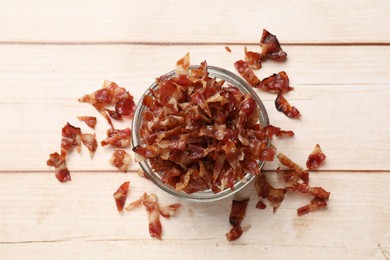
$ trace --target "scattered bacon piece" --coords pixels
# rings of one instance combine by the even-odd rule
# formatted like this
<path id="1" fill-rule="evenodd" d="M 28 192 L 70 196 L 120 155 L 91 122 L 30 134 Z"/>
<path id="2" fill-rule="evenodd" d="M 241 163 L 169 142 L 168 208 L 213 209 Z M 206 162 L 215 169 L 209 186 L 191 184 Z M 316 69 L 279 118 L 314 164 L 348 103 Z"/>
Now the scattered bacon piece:
<path id="1" fill-rule="evenodd" d="M 250 199 L 244 199 L 244 200 L 237 201 L 239 200 L 234 200 L 232 201 L 232 205 L 231 212 L 229 217 L 229 221 L 232 226 L 240 226 L 243 219 L 245 215 L 246 210 L 249 200 Z"/>
<path id="2" fill-rule="evenodd" d="M 156 238 L 161 239 L 162 229 L 161 223 L 160 220 L 160 213 L 157 201 L 157 196 L 154 194 L 150 194 L 143 199 L 143 204 L 148 214 L 149 224 L 149 230 L 150 236 Z"/>
<path id="3" fill-rule="evenodd" d="M 255 69 L 256 70 L 261 68 L 261 62 L 262 56 L 261 54 L 257 52 L 247 51 L 247 47 L 244 48 L 245 57 L 245 61 L 251 69 Z"/>
<path id="4" fill-rule="evenodd" d="M 263 132 L 268 138 L 272 138 L 273 135 L 277 135 L 276 136 L 281 138 L 286 137 L 292 137 L 294 136 L 294 132 L 290 130 L 282 130 L 278 127 L 272 126 L 273 125 L 269 125 L 263 128 Z"/>
<path id="5" fill-rule="evenodd" d="M 77 118 L 81 121 L 85 122 L 89 127 L 94 128 L 95 128 L 97 121 L 96 117 L 92 116 L 78 116 Z"/>
<path id="6" fill-rule="evenodd" d="M 290 105 L 290 103 L 284 98 L 282 94 L 279 94 L 276 99 L 275 101 L 275 105 L 277 110 L 283 113 L 288 117 L 293 118 L 299 118 L 301 115 L 299 111 L 296 107 Z"/>
<path id="7" fill-rule="evenodd" d="M 289 137 L 293 137 L 295 135 L 293 131 L 289 130 L 281 130 L 275 135 L 280 138 Z"/>
<path id="8" fill-rule="evenodd" d="M 168 218 L 172 217 L 181 206 L 181 204 L 177 203 L 166 206 L 160 207 L 159 206 L 159 211 L 160 215 L 164 217 L 164 218 Z"/>
<path id="9" fill-rule="evenodd" d="M 281 204 L 284 199 L 286 191 L 286 189 L 280 188 L 275 188 L 270 185 L 264 173 L 261 174 L 256 176 L 254 185 L 259 198 L 267 198 L 270 204 L 273 208 L 274 213 Z M 264 204 L 260 199 L 258 203 L 260 207 Z"/>
<path id="10" fill-rule="evenodd" d="M 108 129 L 107 132 L 107 137 L 105 140 L 101 141 L 101 145 L 103 146 L 110 145 L 114 147 L 121 148 L 125 148 L 130 146 L 131 142 L 131 132 L 130 128 L 126 128 L 122 130 L 118 129 Z"/>
<path id="11" fill-rule="evenodd" d="M 90 157 L 92 158 L 97 148 L 96 133 L 92 134 L 86 133 L 88 134 L 82 134 L 81 139 L 82 143 L 87 147 L 90 153 Z"/>
<path id="12" fill-rule="evenodd" d="M 289 86 L 289 79 L 287 74 L 283 71 L 280 72 L 272 75 L 264 79 L 260 82 L 257 87 L 262 90 L 268 92 L 278 94 L 283 94 L 288 92 L 294 89 L 294 88 Z"/>
<path id="13" fill-rule="evenodd" d="M 283 51 L 276 36 L 267 31 L 267 30 L 263 29 L 263 32 L 260 41 L 260 45 L 262 49 L 261 56 L 262 54 L 263 58 L 267 58 L 279 61 L 284 61 L 287 57 L 287 53 Z"/>
<path id="14" fill-rule="evenodd" d="M 247 231 L 247 230 L 252 226 L 248 225 L 243 227 L 239 226 L 234 226 L 229 232 L 225 234 L 226 237 L 229 242 L 232 241 L 236 240 L 241 236 L 243 232 Z"/>
<path id="15" fill-rule="evenodd" d="M 114 199 L 115 199 L 116 205 L 118 211 L 122 211 L 123 208 L 126 202 L 126 200 L 129 188 L 130 182 L 128 181 L 126 182 L 124 182 L 113 195 Z"/>
<path id="16" fill-rule="evenodd" d="M 226 51 L 231 53 L 232 52 L 230 48 L 227 46 L 225 46 L 225 49 Z"/>
<path id="17" fill-rule="evenodd" d="M 321 187 L 310 187 L 309 185 L 305 184 L 298 183 L 294 185 L 286 188 L 289 191 L 295 191 L 303 193 L 308 193 L 313 195 L 318 198 L 327 200 L 329 198 L 330 194 L 331 193 L 325 190 Z"/>
<path id="18" fill-rule="evenodd" d="M 143 170 L 139 168 L 137 171 L 137 175 L 146 179 L 148 179 L 147 175 L 146 174 Z"/>
<path id="19" fill-rule="evenodd" d="M 144 193 L 140 198 L 134 201 L 129 203 L 125 208 L 127 211 L 130 211 L 142 205 L 144 200 L 147 196 L 147 193 Z"/>
<path id="20" fill-rule="evenodd" d="M 116 83 L 105 80 L 102 88 L 90 94 L 88 94 L 79 99 L 80 102 L 85 102 L 90 103 L 105 117 L 112 128 L 114 128 L 110 118 L 111 115 L 115 119 L 121 119 L 122 116 L 128 116 L 132 117 L 134 115 L 135 107 L 134 99 L 132 95 L 124 88 L 117 85 Z M 116 109 L 114 110 L 107 109 L 107 106 L 112 106 Z"/>
<path id="21" fill-rule="evenodd" d="M 127 172 L 129 166 L 132 162 L 132 157 L 126 151 L 121 149 L 118 149 L 114 151 L 112 157 L 111 157 L 109 162 L 114 166 L 123 172 Z"/>
<path id="22" fill-rule="evenodd" d="M 186 53 L 186 55 L 177 61 L 176 66 L 176 74 L 181 75 L 181 74 L 186 75 L 188 74 L 190 65 L 190 54 L 188 53 Z"/>
<path id="23" fill-rule="evenodd" d="M 256 208 L 261 209 L 265 209 L 266 208 L 266 204 L 261 200 L 259 199 L 258 203 L 256 204 Z"/>
<path id="24" fill-rule="evenodd" d="M 77 127 L 72 126 L 71 124 L 67 123 L 62 129 L 61 151 L 61 156 L 65 158 L 66 158 L 68 153 L 71 152 L 74 147 L 76 147 L 76 149 L 79 153 L 81 150 L 81 129 Z"/>
<path id="25" fill-rule="evenodd" d="M 317 144 L 316 145 L 311 153 L 308 158 L 306 163 L 306 167 L 311 170 L 315 169 L 322 165 L 324 162 L 326 158 L 325 154 L 322 151 L 321 147 Z"/>
<path id="26" fill-rule="evenodd" d="M 298 216 L 301 216 L 310 212 L 318 210 L 318 209 L 326 207 L 327 205 L 326 201 L 322 199 L 315 197 L 306 205 L 297 209 L 297 212 Z"/>
<path id="27" fill-rule="evenodd" d="M 258 78 L 249 66 L 248 63 L 242 60 L 241 60 L 234 62 L 234 65 L 236 69 L 244 79 L 248 82 L 250 86 L 255 87 L 256 87 L 260 84 L 260 80 Z"/>
<path id="28" fill-rule="evenodd" d="M 50 153 L 50 157 L 47 162 L 47 165 L 55 167 L 55 175 L 57 179 L 61 182 L 71 181 L 71 177 L 69 171 L 66 166 L 65 159 L 56 152 L 51 154 Z"/>
<path id="29" fill-rule="evenodd" d="M 281 153 L 280 152 L 277 156 L 277 157 L 281 163 L 289 168 L 294 170 L 296 172 L 292 172 L 293 176 L 290 176 L 290 185 L 297 183 L 298 179 L 302 179 L 303 183 L 308 184 L 309 180 L 309 173 L 306 171 L 299 165 L 294 162 L 289 158 L 285 155 Z"/>

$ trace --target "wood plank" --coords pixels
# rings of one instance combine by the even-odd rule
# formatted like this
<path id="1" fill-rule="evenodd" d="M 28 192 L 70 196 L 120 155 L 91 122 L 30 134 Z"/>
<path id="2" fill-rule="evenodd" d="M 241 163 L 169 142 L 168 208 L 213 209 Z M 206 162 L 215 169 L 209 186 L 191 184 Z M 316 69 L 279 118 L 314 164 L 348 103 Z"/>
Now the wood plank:
<path id="1" fill-rule="evenodd" d="M 137 100 L 155 77 L 171 70 L 180 53 L 190 50 L 195 64 L 206 58 L 210 64 L 220 66 L 234 71 L 233 62 L 242 57 L 242 46 L 235 46 L 232 53 L 226 53 L 222 46 L 115 46 L 14 46 L 10 45 L 0 49 L 0 53 L 4 59 L 0 60 L 0 80 L 2 84 L 2 95 L 0 99 L 0 106 L 5 124 L 2 129 L 0 152 L 2 156 L 0 167 L 0 171 L 44 171 L 48 170 L 45 164 L 48 154 L 58 149 L 60 142 L 60 129 L 67 122 L 83 127 L 84 131 L 92 132 L 75 118 L 79 115 L 99 115 L 90 105 L 78 103 L 77 98 L 100 87 L 104 79 L 114 80 L 127 87 Z M 307 156 L 316 143 L 320 143 L 328 157 L 324 170 L 390 170 L 390 163 L 387 159 L 390 148 L 389 129 L 390 116 L 387 112 L 389 104 L 390 62 L 389 47 L 298 47 L 288 46 L 289 60 L 285 63 L 266 62 L 258 73 L 262 78 L 280 70 L 285 70 L 290 74 L 291 83 L 297 89 L 285 96 L 302 111 L 303 116 L 302 120 L 291 120 L 275 110 L 273 103 L 275 96 L 258 91 L 265 104 L 273 125 L 296 131 L 296 137 L 290 140 L 277 140 L 276 144 L 280 151 L 289 155 L 300 164 L 304 163 Z M 99 149 L 94 160 L 90 160 L 87 151 L 82 152 L 81 159 L 74 153 L 69 161 L 69 167 L 73 170 L 114 170 L 107 162 L 111 155 L 112 149 Z M 100 118 L 96 131 L 99 141 L 104 138 L 107 124 Z M 265 169 L 275 169 L 276 164 L 268 164 Z M 363 60 L 361 55 L 364 51 L 367 58 Z M 117 126 L 123 127 L 130 122 L 125 122 Z M 23 165 L 19 163 L 21 157 L 24 161 Z"/>
<path id="2" fill-rule="evenodd" d="M 254 0 L 244 1 L 209 1 L 205 0 L 193 1 L 146 1 L 142 0 L 130 1 L 122 0 L 113 2 L 108 0 L 68 1 L 59 3 L 45 0 L 31 1 L 19 0 L 15 1 L 1 1 L 0 6 L 0 15 L 2 19 L 0 26 L 0 42 L 137 42 L 179 42 L 222 43 L 226 42 L 241 43 L 257 43 L 263 27 L 278 35 L 282 43 L 390 43 L 390 32 L 388 15 L 390 8 L 386 0 L 332 1 L 258 1 Z"/>
<path id="3" fill-rule="evenodd" d="M 230 211 L 231 198 L 215 203 L 197 203 L 181 201 L 182 207 L 177 216 L 170 219 L 162 219 L 163 227 L 163 241 L 150 239 L 147 229 L 147 216 L 142 208 L 122 214 L 117 213 L 112 194 L 123 181 L 130 180 L 132 185 L 128 200 L 136 199 L 143 191 L 156 192 L 162 205 L 178 201 L 174 198 L 160 191 L 148 181 L 133 174 L 107 173 L 91 173 L 85 172 L 76 176 L 71 183 L 59 184 L 51 174 L 41 173 L 32 174 L 22 173 L 1 174 L 0 187 L 0 202 L 2 209 L 0 216 L 0 257 L 6 259 L 20 259 L 29 252 L 45 258 L 95 257 L 99 259 L 109 252 L 114 256 L 123 257 L 141 256 L 150 259 L 158 255 L 163 259 L 171 259 L 179 254 L 185 259 L 207 257 L 207 252 L 213 252 L 213 256 L 234 258 L 241 257 L 252 258 L 259 255 L 266 258 L 303 258 L 328 259 L 332 257 L 347 259 L 385 258 L 390 249 L 390 232 L 388 228 L 388 217 L 390 213 L 390 195 L 387 191 L 390 175 L 381 173 L 353 173 L 335 172 L 312 174 L 312 185 L 320 185 L 332 192 L 328 209 L 300 217 L 296 217 L 296 209 L 307 202 L 309 198 L 289 193 L 284 202 L 274 215 L 269 208 L 263 211 L 255 209 L 256 197 L 252 184 L 238 196 L 251 198 L 243 225 L 251 224 L 251 228 L 236 242 L 228 243 L 223 235 L 229 230 L 228 216 Z"/>

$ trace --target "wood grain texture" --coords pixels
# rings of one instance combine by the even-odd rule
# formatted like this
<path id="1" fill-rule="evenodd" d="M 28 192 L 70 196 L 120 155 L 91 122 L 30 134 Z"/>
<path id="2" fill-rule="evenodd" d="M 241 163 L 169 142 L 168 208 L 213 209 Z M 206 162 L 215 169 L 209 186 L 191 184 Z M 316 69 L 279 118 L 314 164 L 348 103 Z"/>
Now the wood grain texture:
<path id="1" fill-rule="evenodd" d="M 390 37 L 389 2 L 384 0 L 334 1 L 204 1 L 123 1 L 92 0 L 80 1 L 0 1 L 0 113 L 2 120 L 0 134 L 0 259 L 107 259 L 115 258 L 148 259 L 390 259 L 390 194 L 387 187 L 390 182 L 390 113 Z M 258 199 L 252 185 L 235 195 L 235 199 L 251 197 L 244 223 L 252 226 L 238 241 L 228 243 L 224 235 L 230 228 L 228 220 L 232 198 L 212 203 L 199 203 L 180 201 L 182 207 L 175 218 L 163 219 L 163 241 L 148 237 L 147 215 L 143 208 L 121 214 L 117 212 L 112 194 L 125 181 L 132 181 L 128 201 L 134 200 L 144 192 L 156 193 L 162 206 L 179 201 L 160 190 L 150 182 L 136 175 L 137 164 L 133 164 L 129 173 L 121 173 L 108 164 L 113 149 L 99 147 L 92 161 L 84 148 L 80 155 L 72 153 L 67 163 L 72 175 L 72 182 L 61 184 L 55 178 L 53 172 L 45 163 L 50 153 L 59 150 L 62 126 L 67 122 L 80 126 L 84 132 L 96 132 L 98 139 L 103 140 L 108 125 L 90 105 L 78 103 L 77 98 L 100 87 L 105 79 L 112 80 L 127 88 L 138 99 L 155 78 L 173 69 L 176 60 L 187 52 L 191 53 L 192 64 L 197 64 L 206 59 L 209 64 L 235 71 L 233 63 L 242 58 L 244 45 L 256 52 L 262 28 L 267 28 L 278 37 L 289 56 L 286 63 L 267 61 L 256 73 L 261 79 L 281 70 L 286 71 L 295 90 L 285 96 L 291 103 L 299 108 L 303 116 L 300 120 L 290 120 L 274 109 L 274 95 L 257 91 L 266 106 L 272 124 L 295 131 L 295 138 L 274 141 L 277 148 L 302 166 L 315 144 L 319 142 L 328 158 L 319 171 L 310 173 L 312 186 L 322 186 L 331 192 L 328 209 L 300 217 L 296 216 L 296 209 L 308 202 L 309 198 L 290 193 L 274 215 L 269 208 L 263 211 L 254 208 Z M 76 119 L 77 115 L 94 115 L 98 117 L 97 130 L 92 130 Z M 276 162 L 264 165 L 266 175 L 273 176 Z M 114 122 L 119 129 L 129 125 L 130 121 Z M 232 49 L 232 54 L 225 51 L 226 44 Z"/>
<path id="2" fill-rule="evenodd" d="M 38 42 L 160 42 L 231 43 L 258 43 L 262 28 L 266 28 L 279 35 L 282 43 L 390 43 L 389 14 L 390 9 L 386 0 L 339 1 L 335 0 L 321 1 L 261 1 L 251 0 L 243 2 L 238 0 L 228 1 L 209 1 L 205 0 L 195 1 L 146 1 L 140 0 L 130 1 L 122 0 L 113 2 L 105 0 L 72 1 L 56 2 L 45 0 L 32 1 L 18 0 L 14 1 L 1 1 L 0 6 L 0 15 L 2 19 L 0 26 L 0 42 L 23 42 L 27 41 Z"/>

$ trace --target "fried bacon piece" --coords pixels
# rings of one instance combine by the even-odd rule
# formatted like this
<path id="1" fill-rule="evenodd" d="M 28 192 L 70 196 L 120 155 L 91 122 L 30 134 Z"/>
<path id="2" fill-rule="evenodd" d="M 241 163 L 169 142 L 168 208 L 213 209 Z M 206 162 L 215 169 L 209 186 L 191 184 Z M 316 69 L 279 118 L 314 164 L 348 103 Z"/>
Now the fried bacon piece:
<path id="1" fill-rule="evenodd" d="M 276 136 L 281 138 L 286 137 L 292 137 L 294 136 L 294 132 L 290 130 L 281 130 L 281 128 L 270 125 L 267 126 L 263 128 L 263 132 L 268 138 L 272 138 L 273 135 L 277 135 Z"/>
<path id="2" fill-rule="evenodd" d="M 289 78 L 286 72 L 282 71 L 280 72 L 272 75 L 268 77 L 263 79 L 257 87 L 262 90 L 268 92 L 278 94 L 283 94 L 288 92 L 294 89 L 294 88 L 289 86 Z"/>
<path id="3" fill-rule="evenodd" d="M 263 32 L 260 41 L 260 45 L 262 49 L 262 50 L 261 54 L 263 59 L 267 58 L 279 61 L 284 61 L 287 57 L 287 53 L 283 51 L 276 36 L 267 31 L 267 30 L 263 29 Z"/>
<path id="4" fill-rule="evenodd" d="M 96 135 L 95 133 L 93 134 L 86 133 L 81 135 L 81 140 L 83 144 L 87 147 L 90 153 L 90 157 L 92 158 L 97 148 L 97 144 Z"/>
<path id="5" fill-rule="evenodd" d="M 71 124 L 67 123 L 62 129 L 61 151 L 61 156 L 65 158 L 66 158 L 68 153 L 71 152 L 74 147 L 76 147 L 76 149 L 80 154 L 81 148 L 81 129 L 77 127 L 72 126 Z"/>
<path id="6" fill-rule="evenodd" d="M 236 69 L 243 78 L 248 82 L 250 86 L 255 87 L 256 87 L 260 84 L 260 80 L 258 78 L 249 66 L 248 63 L 242 60 L 241 60 L 234 62 L 234 65 Z"/>
<path id="7" fill-rule="evenodd" d="M 249 200 L 250 199 L 244 199 L 244 200 L 237 201 L 239 200 L 234 200 L 232 201 L 232 205 L 231 212 L 229 218 L 229 223 L 233 226 L 240 226 L 243 219 L 245 215 L 246 210 Z"/>
<path id="8" fill-rule="evenodd" d="M 247 47 L 244 48 L 245 57 L 245 61 L 251 69 L 255 69 L 256 70 L 261 68 L 261 64 L 262 56 L 261 54 L 257 52 L 247 51 Z"/>
<path id="9" fill-rule="evenodd" d="M 66 166 L 65 159 L 56 152 L 51 154 L 50 153 L 50 157 L 47 162 L 47 165 L 55 167 L 55 175 L 57 179 L 61 182 L 71 181 L 71 177 L 69 171 Z"/>
<path id="10" fill-rule="evenodd" d="M 115 150 L 109 162 L 118 169 L 123 172 L 127 172 L 129 166 L 132 162 L 132 157 L 126 151 L 121 149 L 116 149 L 118 150 Z"/>
<path id="11" fill-rule="evenodd" d="M 309 185 L 300 183 L 297 183 L 292 186 L 288 187 L 287 188 L 288 191 L 294 191 L 302 193 L 307 193 L 311 194 L 317 198 L 326 200 L 329 198 L 330 194 L 331 193 L 325 190 L 321 187 L 310 187 Z"/>
<path id="12" fill-rule="evenodd" d="M 275 101 L 275 106 L 277 110 L 283 113 L 288 117 L 293 118 L 299 118 L 301 115 L 299 111 L 296 107 L 290 105 L 290 103 L 284 98 L 282 94 L 278 94 L 278 95 Z"/>
<path id="13" fill-rule="evenodd" d="M 225 189 L 234 188 L 235 183 L 244 179 L 246 173 L 260 174 L 259 161 L 272 161 L 276 152 L 276 148 L 268 144 L 269 137 L 264 133 L 264 126 L 259 123 L 260 110 L 254 98 L 249 94 L 242 93 L 238 88 L 225 84 L 223 80 L 208 77 L 207 62 L 202 62 L 198 68 L 189 70 L 188 74 L 181 74 L 169 78 L 162 76 L 157 79 L 157 88 L 143 98 L 142 102 L 147 108 L 143 113 L 139 130 L 140 144 L 134 147 L 133 150 L 139 160 L 148 160 L 153 170 L 161 174 L 163 183 L 183 192 L 192 193 L 209 189 L 216 193 Z M 181 66 L 179 71 L 186 71 Z"/>
<path id="14" fill-rule="evenodd" d="M 113 195 L 116 205 L 118 211 L 122 211 L 124 206 L 125 205 L 128 192 L 130 183 L 129 181 L 125 182 L 124 182 Z"/>
<path id="15" fill-rule="evenodd" d="M 230 53 L 232 52 L 230 48 L 227 46 L 225 46 L 225 50 Z"/>
<path id="16" fill-rule="evenodd" d="M 85 102 L 90 103 L 105 117 L 112 128 L 114 128 L 110 119 L 110 116 L 115 119 L 120 119 L 124 116 L 133 117 L 135 109 L 135 104 L 133 96 L 124 88 L 117 85 L 116 83 L 105 80 L 102 88 L 90 94 L 88 94 L 79 99 L 80 102 Z M 115 110 L 111 110 L 106 107 L 114 107 Z"/>
<path id="17" fill-rule="evenodd" d="M 81 121 L 85 122 L 89 127 L 94 128 L 95 128 L 97 121 L 96 117 L 92 116 L 78 116 L 77 118 Z"/>
<path id="18" fill-rule="evenodd" d="M 277 156 L 277 157 L 281 163 L 282 164 L 293 170 L 294 171 L 287 172 L 287 174 L 285 179 L 286 183 L 290 186 L 293 185 L 298 182 L 299 178 L 300 179 L 302 180 L 304 184 L 308 184 L 309 180 L 309 173 L 306 171 L 299 165 L 294 162 L 289 158 L 285 155 L 281 153 L 280 152 Z"/>
<path id="19" fill-rule="evenodd" d="M 160 220 L 160 213 L 157 201 L 157 196 L 154 194 L 150 194 L 143 199 L 143 204 L 148 214 L 149 224 L 149 230 L 150 236 L 156 238 L 161 239 L 162 229 L 161 223 Z"/>
<path id="20" fill-rule="evenodd" d="M 176 66 L 176 74 L 181 75 L 181 74 L 185 75 L 188 74 L 189 70 L 190 62 L 190 54 L 188 53 L 186 53 L 186 55 L 177 61 Z"/>
<path id="21" fill-rule="evenodd" d="M 261 209 L 265 209 L 266 208 L 266 204 L 261 200 L 259 199 L 258 203 L 256 204 L 256 208 Z"/>
<path id="22" fill-rule="evenodd" d="M 121 148 L 126 148 L 130 146 L 131 142 L 131 132 L 130 128 L 126 128 L 121 130 L 119 129 L 108 129 L 107 132 L 107 137 L 105 140 L 101 141 L 101 145 L 103 146 L 110 145 L 114 147 Z"/>
<path id="23" fill-rule="evenodd" d="M 169 218 L 172 217 L 181 206 L 181 204 L 177 203 L 169 205 L 166 206 L 160 207 L 159 208 L 159 212 L 161 216 L 165 218 Z"/>
<path id="24" fill-rule="evenodd" d="M 232 226 L 233 228 L 225 235 L 228 241 L 233 241 L 239 238 L 242 234 L 242 233 L 250 228 L 250 226 L 242 227 L 241 228 L 241 223 L 245 215 L 245 214 L 249 200 L 250 199 L 239 200 L 234 200 L 232 201 L 232 205 L 231 212 L 229 218 L 229 222 Z"/>
<path id="25" fill-rule="evenodd" d="M 255 181 L 255 189 L 257 193 L 259 198 L 267 198 L 270 204 L 273 208 L 274 213 L 281 204 L 284 199 L 286 191 L 286 189 L 280 188 L 275 188 L 270 185 L 264 173 L 261 174 L 256 176 Z M 263 207 L 263 203 L 260 199 L 258 203 L 259 207 Z"/>
<path id="26" fill-rule="evenodd" d="M 324 200 L 320 198 L 315 197 L 306 205 L 297 209 L 297 212 L 298 216 L 301 216 L 310 212 L 318 210 L 327 206 L 327 202 Z"/>
<path id="27" fill-rule="evenodd" d="M 323 164 L 326 158 L 325 154 L 323 153 L 321 148 L 320 145 L 316 144 L 316 145 L 311 153 L 308 158 L 306 162 L 306 167 L 310 170 L 316 169 L 317 168 Z"/>
<path id="28" fill-rule="evenodd" d="M 129 203 L 125 208 L 127 211 L 130 211 L 142 205 L 144 200 L 147 196 L 147 193 L 144 193 L 140 198 L 136 200 Z"/>

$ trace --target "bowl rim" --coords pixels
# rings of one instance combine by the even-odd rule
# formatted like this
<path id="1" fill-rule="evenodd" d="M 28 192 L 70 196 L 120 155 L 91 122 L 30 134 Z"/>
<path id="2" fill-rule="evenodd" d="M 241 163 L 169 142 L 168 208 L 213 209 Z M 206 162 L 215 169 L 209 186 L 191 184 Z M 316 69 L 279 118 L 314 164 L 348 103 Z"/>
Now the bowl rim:
<path id="1" fill-rule="evenodd" d="M 141 168 L 145 173 L 148 179 L 152 181 L 157 186 L 169 194 L 182 199 L 191 201 L 202 202 L 210 202 L 220 200 L 231 196 L 241 190 L 254 180 L 255 175 L 248 173 L 245 174 L 243 181 L 239 181 L 234 184 L 234 189 L 227 188 L 220 192 L 214 193 L 210 190 L 196 192 L 189 194 L 182 191 L 177 191 L 172 187 L 163 183 L 159 174 L 154 172 L 147 160 L 143 160 L 138 162 Z M 216 77 L 214 78 L 225 80 L 225 83 L 231 84 L 232 86 L 237 87 L 240 91 L 251 95 L 256 102 L 260 110 L 260 115 L 259 120 L 263 127 L 270 125 L 269 119 L 267 111 L 258 94 L 254 91 L 252 87 L 248 85 L 246 81 L 232 72 L 222 68 L 214 66 L 206 66 L 210 77 Z M 155 80 L 142 95 L 136 107 L 132 124 L 132 143 L 134 148 L 141 143 L 138 133 L 139 128 L 142 121 L 142 112 L 147 109 L 142 103 L 144 96 L 151 94 L 150 89 L 157 89 L 158 85 Z M 174 77 L 176 74 L 176 70 L 173 70 L 163 75 L 168 78 Z M 265 161 L 258 161 L 260 170 L 263 166 Z M 201 67 L 199 65 L 192 65 L 189 70 Z M 268 139 L 267 146 L 270 146 L 270 139 Z"/>

